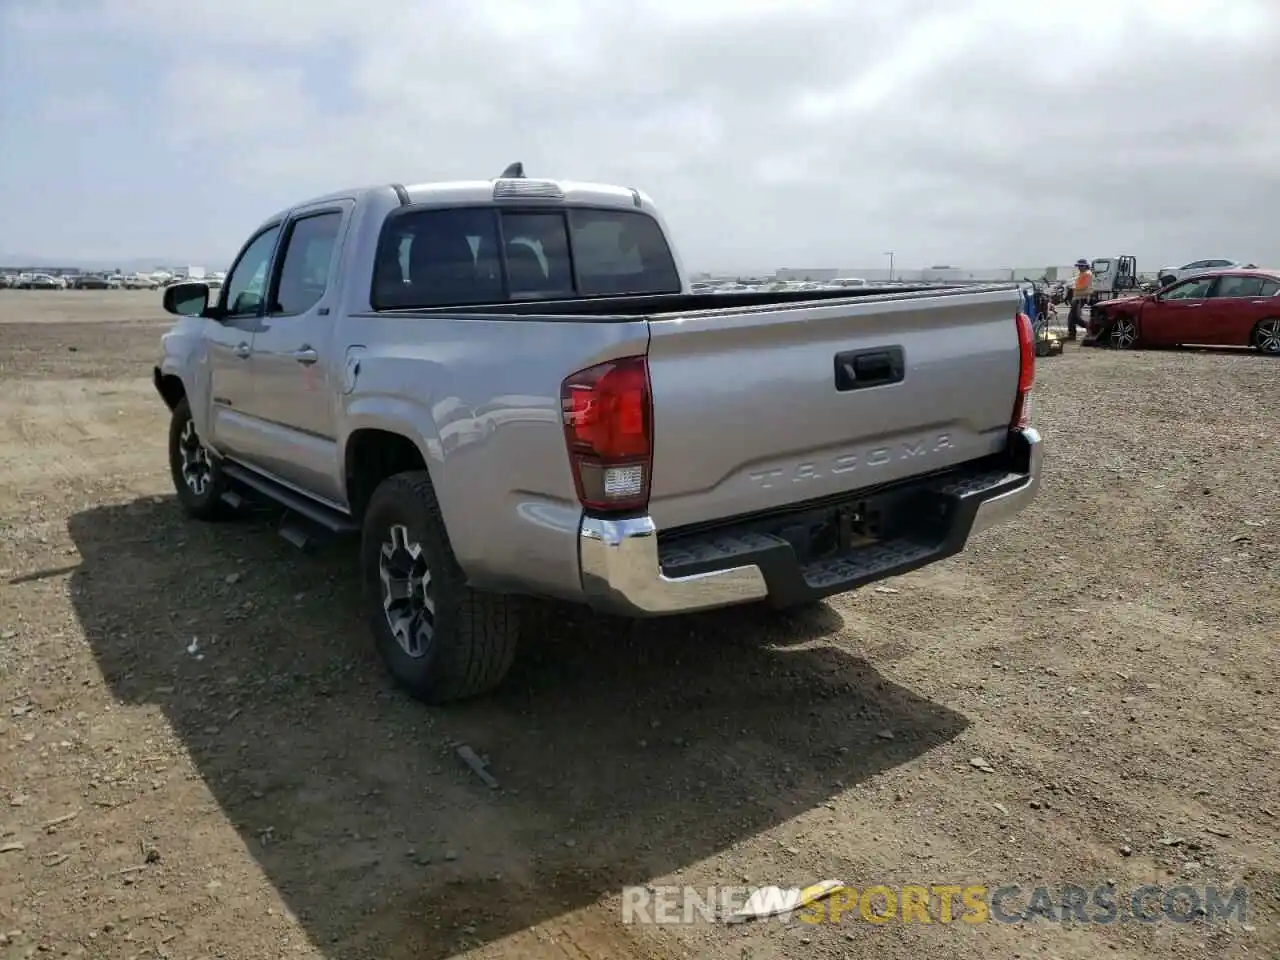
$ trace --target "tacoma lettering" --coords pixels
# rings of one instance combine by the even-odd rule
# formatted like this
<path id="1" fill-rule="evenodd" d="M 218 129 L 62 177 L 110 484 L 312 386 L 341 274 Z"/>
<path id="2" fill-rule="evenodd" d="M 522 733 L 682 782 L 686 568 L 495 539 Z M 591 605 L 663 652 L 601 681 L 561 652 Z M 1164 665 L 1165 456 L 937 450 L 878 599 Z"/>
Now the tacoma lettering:
<path id="1" fill-rule="evenodd" d="M 787 482 L 799 483 L 821 479 L 826 476 L 850 473 L 862 467 L 878 467 L 895 461 L 910 460 L 933 455 L 953 447 L 950 434 L 940 434 L 933 438 L 907 441 L 894 445 L 871 448 L 861 453 L 847 453 L 822 462 L 808 461 L 798 463 L 789 469 L 779 468 L 752 472 L 748 475 L 762 488 L 771 488 Z"/>

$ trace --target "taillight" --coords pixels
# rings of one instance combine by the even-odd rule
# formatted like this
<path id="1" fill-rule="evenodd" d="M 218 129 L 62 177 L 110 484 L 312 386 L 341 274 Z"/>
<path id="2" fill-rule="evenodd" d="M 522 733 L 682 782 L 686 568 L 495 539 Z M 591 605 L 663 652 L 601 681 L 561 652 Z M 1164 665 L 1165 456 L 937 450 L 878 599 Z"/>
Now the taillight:
<path id="1" fill-rule="evenodd" d="M 597 511 L 632 511 L 646 507 L 649 498 L 652 457 L 652 407 L 647 361 L 642 355 L 608 361 L 570 375 L 562 384 L 561 396 L 565 436 L 578 498 L 585 509 Z"/>
<path id="2" fill-rule="evenodd" d="M 1019 312 L 1015 318 L 1018 333 L 1020 360 L 1018 386 L 1010 425 L 1011 429 L 1020 429 L 1029 425 L 1030 415 L 1030 392 L 1034 383 L 1035 365 L 1035 332 L 1031 321 L 1025 313 Z"/>

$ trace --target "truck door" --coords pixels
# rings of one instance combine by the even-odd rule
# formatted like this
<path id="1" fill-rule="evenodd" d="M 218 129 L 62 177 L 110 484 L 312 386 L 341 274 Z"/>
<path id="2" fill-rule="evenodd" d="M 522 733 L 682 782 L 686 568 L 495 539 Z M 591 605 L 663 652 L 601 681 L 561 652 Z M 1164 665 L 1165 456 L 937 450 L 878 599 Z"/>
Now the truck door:
<path id="1" fill-rule="evenodd" d="M 1117 291 L 1133 290 L 1137 285 L 1136 257 L 1131 256 L 1120 256 L 1117 262 L 1117 270 L 1114 289 Z"/>
<path id="2" fill-rule="evenodd" d="M 1115 279 L 1114 262 L 1111 258 L 1093 259 L 1091 266 L 1095 294 L 1110 294 L 1115 288 L 1114 283 Z"/>
<path id="3" fill-rule="evenodd" d="M 252 449 L 245 453 L 249 464 L 281 480 L 340 503 L 342 487 L 336 437 L 336 402 L 335 377 L 340 377 L 343 359 L 332 341 L 338 293 L 341 245 L 355 201 L 340 199 L 293 211 L 284 225 L 264 315 L 253 341 L 250 368 L 253 384 L 251 411 L 255 428 Z"/>
<path id="4" fill-rule="evenodd" d="M 277 223 L 263 228 L 248 241 L 234 263 L 223 286 L 218 306 L 218 319 L 207 321 L 204 340 L 208 367 L 209 401 L 206 439 L 219 453 L 238 458 L 254 446 L 254 429 L 251 415 L 253 390 L 249 364 L 255 332 L 259 326 L 271 260 L 282 226 Z"/>

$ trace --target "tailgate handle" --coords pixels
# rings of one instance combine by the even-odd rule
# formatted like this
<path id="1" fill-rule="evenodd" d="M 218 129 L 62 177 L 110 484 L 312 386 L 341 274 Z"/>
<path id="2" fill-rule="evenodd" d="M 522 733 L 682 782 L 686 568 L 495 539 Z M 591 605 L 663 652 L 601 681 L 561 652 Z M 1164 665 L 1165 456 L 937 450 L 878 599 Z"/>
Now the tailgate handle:
<path id="1" fill-rule="evenodd" d="M 903 381 L 905 368 L 904 351 L 899 345 L 894 347 L 841 353 L 835 356 L 835 383 L 837 391 L 847 391 L 897 383 Z"/>

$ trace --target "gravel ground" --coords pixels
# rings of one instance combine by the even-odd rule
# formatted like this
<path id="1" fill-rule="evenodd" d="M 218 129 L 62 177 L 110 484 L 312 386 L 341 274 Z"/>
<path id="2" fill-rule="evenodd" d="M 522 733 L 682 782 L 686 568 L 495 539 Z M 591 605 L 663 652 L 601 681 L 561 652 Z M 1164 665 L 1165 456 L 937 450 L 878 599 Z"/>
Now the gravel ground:
<path id="1" fill-rule="evenodd" d="M 360 621 L 348 548 L 301 556 L 257 520 L 202 527 L 182 520 L 171 494 L 165 461 L 166 412 L 147 381 L 162 323 L 155 294 L 0 292 L 0 957 L 597 958 L 751 960 L 785 957 L 1147 958 L 1280 956 L 1279 704 L 1280 510 L 1277 504 L 1280 362 L 1243 352 L 1116 353 L 1076 348 L 1040 363 L 1034 415 L 1050 450 L 1042 498 L 1014 523 L 979 536 L 960 557 L 784 620 L 742 611 L 629 625 L 553 606 L 509 683 L 491 699 L 437 711 L 409 702 L 383 679 Z M 1072 885 L 1247 887 L 1247 917 L 1183 923 L 974 923 L 864 922 L 854 912 L 838 924 L 623 925 L 620 890 L 630 884 L 808 884 L 828 877 L 856 884 L 987 885 L 1047 886 L 1056 903 Z M 460 741 L 486 756 L 501 788 L 488 790 L 453 754 Z"/>

